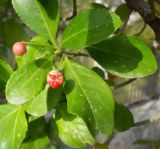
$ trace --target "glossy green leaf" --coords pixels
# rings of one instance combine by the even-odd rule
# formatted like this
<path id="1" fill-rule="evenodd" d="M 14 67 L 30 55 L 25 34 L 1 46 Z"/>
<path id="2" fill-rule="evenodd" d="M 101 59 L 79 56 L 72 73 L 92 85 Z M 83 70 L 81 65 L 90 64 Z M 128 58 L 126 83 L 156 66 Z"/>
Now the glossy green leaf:
<path id="1" fill-rule="evenodd" d="M 0 60 L 0 79 L 4 81 L 5 82 L 7 82 L 10 76 L 13 72 L 12 68 L 4 61 L 1 59 Z"/>
<path id="2" fill-rule="evenodd" d="M 89 9 L 91 10 L 87 10 L 80 13 L 72 20 L 66 28 L 62 37 L 62 41 L 61 43 L 64 48 L 73 49 L 77 49 L 87 47 L 93 44 L 95 44 L 105 39 L 111 34 L 115 31 L 120 27 L 121 23 L 120 19 L 115 13 L 107 11 L 106 9 Z"/>
<path id="3" fill-rule="evenodd" d="M 48 137 L 46 136 L 44 136 L 44 137 L 36 139 L 37 140 L 30 140 L 22 144 L 21 149 L 56 149 L 54 147 L 49 145 L 50 143 L 50 141 Z"/>
<path id="4" fill-rule="evenodd" d="M 115 121 L 114 119 L 115 123 L 115 129 L 119 131 L 123 131 L 127 130 L 131 127 L 132 127 L 134 123 L 134 119 L 132 114 L 127 107 L 121 104 L 116 103 L 115 108 Z"/>
<path id="5" fill-rule="evenodd" d="M 27 47 L 27 52 L 23 57 L 21 56 L 17 56 L 16 59 L 17 62 L 19 67 L 23 66 L 23 65 L 28 63 L 34 60 L 35 60 L 46 57 L 47 56 L 53 54 L 54 50 L 51 46 L 50 48 L 50 45 L 48 39 L 45 38 L 40 36 L 35 36 L 35 38 L 34 36 L 30 42 L 35 43 L 33 44 L 28 44 Z"/>
<path id="6" fill-rule="evenodd" d="M 93 148 L 94 149 L 109 149 L 108 144 L 107 143 L 101 144 L 96 143 Z"/>
<path id="7" fill-rule="evenodd" d="M 1 80 L 0 81 L 0 92 L 3 92 L 5 90 L 6 82 L 5 82 Z"/>
<path id="8" fill-rule="evenodd" d="M 112 74 L 122 77 L 131 78 L 138 78 L 147 76 L 153 74 L 157 69 L 157 65 L 155 57 L 152 52 L 150 48 L 141 40 L 138 37 L 121 35 L 119 36 L 115 36 L 101 42 L 97 44 L 87 48 L 87 49 L 91 56 L 93 58 L 103 67 L 109 72 Z"/>
<path id="9" fill-rule="evenodd" d="M 65 57 L 64 67 L 65 85 L 65 90 L 67 98 L 68 110 L 71 113 L 81 117 L 87 124 L 92 134 L 99 142 L 103 143 L 112 133 L 112 132 L 114 125 L 114 101 L 111 90 L 110 89 L 103 79 L 93 71 L 92 70 L 81 65 L 71 61 L 66 58 Z"/>
<path id="10" fill-rule="evenodd" d="M 3 21 L 0 22 L 0 31 L 1 37 L 5 43 L 9 48 L 11 48 L 14 42 L 15 43 L 17 41 L 21 41 L 26 39 L 26 35 L 25 31 L 23 27 L 17 20 L 13 18 L 8 18 L 10 19 L 7 19 Z"/>
<path id="11" fill-rule="evenodd" d="M 42 116 L 46 114 L 57 105 L 57 104 L 62 98 L 62 91 L 63 91 L 61 87 L 56 89 L 51 89 L 47 84 L 45 88 L 41 93 L 40 93 L 32 100 L 29 101 L 29 103 L 27 103 L 26 107 L 26 111 L 30 114 L 34 116 L 38 116 L 36 117 Z"/>
<path id="12" fill-rule="evenodd" d="M 12 103 L 17 105 L 22 104 L 32 99 L 44 88 L 44 84 L 46 83 L 46 78 L 47 74 L 51 68 L 52 67 L 52 63 L 51 60 L 47 59 L 40 59 L 36 61 L 34 61 L 32 62 L 26 65 L 25 65 L 16 71 L 10 78 L 7 84 L 6 89 L 6 95 L 8 102 Z"/>
<path id="13" fill-rule="evenodd" d="M 59 15 L 60 10 L 59 9 L 59 5 L 58 0 L 47 0 L 43 1 L 37 0 L 12 0 L 13 6 L 15 10 L 22 20 L 22 21 L 26 23 L 26 25 L 32 29 L 32 30 L 41 35 L 44 36 L 49 39 L 54 43 L 58 27 L 59 23 L 60 13 Z"/>
<path id="14" fill-rule="evenodd" d="M 63 104 L 59 105 L 57 109 L 58 109 L 56 113 L 56 121 L 58 128 L 59 136 L 62 141 L 67 145 L 71 147 L 78 148 L 87 146 L 85 145 L 87 144 L 93 144 L 94 142 L 94 140 L 89 131 L 84 121 L 79 117 L 74 116 L 70 114 L 67 112 L 67 108 L 66 104 Z"/>
<path id="15" fill-rule="evenodd" d="M 20 106 L 18 107 L 8 104 L 2 104 L 4 105 L 0 105 L 0 140 L 0 148 L 5 149 L 18 149 L 23 140 L 25 136 L 25 134 L 27 130 L 27 122 L 25 116 L 24 110 L 23 107 Z"/>

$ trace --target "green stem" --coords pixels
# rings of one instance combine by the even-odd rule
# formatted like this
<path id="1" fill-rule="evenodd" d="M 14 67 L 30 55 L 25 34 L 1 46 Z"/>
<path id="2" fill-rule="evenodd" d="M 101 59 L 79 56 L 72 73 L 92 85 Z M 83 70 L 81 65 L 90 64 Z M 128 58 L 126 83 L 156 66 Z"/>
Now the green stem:
<path id="1" fill-rule="evenodd" d="M 42 44 L 31 42 L 22 42 L 29 45 L 31 45 L 44 46 L 45 46 L 55 49 L 55 47 L 51 45 L 47 44 Z"/>
<path id="2" fill-rule="evenodd" d="M 156 115 L 156 116 L 149 118 L 149 119 L 138 122 L 134 123 L 134 126 L 133 127 L 139 126 L 151 123 L 156 121 L 160 119 L 160 115 Z"/>
<path id="3" fill-rule="evenodd" d="M 64 60 L 65 54 L 63 52 L 62 57 L 57 68 L 57 70 L 60 70 L 62 64 Z"/>
<path id="4" fill-rule="evenodd" d="M 73 57 L 80 56 L 89 57 L 89 54 L 79 52 L 77 53 L 72 52 L 68 51 L 63 51 L 65 54 L 75 56 Z"/>

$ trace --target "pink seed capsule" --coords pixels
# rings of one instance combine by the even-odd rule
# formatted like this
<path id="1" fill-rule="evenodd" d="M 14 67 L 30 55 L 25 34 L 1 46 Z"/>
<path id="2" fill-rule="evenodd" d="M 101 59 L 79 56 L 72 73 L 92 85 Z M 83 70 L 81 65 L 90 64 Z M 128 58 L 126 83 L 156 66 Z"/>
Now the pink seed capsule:
<path id="1" fill-rule="evenodd" d="M 14 54 L 18 56 L 21 56 L 25 54 L 27 50 L 26 47 L 25 43 L 21 42 L 18 42 L 14 43 L 14 44 L 12 48 Z"/>
<path id="2" fill-rule="evenodd" d="M 62 72 L 61 72 L 57 70 L 52 70 L 48 73 L 47 77 L 47 81 L 49 86 L 54 89 L 57 88 L 62 85 L 64 81 L 64 76 L 63 78 Z"/>

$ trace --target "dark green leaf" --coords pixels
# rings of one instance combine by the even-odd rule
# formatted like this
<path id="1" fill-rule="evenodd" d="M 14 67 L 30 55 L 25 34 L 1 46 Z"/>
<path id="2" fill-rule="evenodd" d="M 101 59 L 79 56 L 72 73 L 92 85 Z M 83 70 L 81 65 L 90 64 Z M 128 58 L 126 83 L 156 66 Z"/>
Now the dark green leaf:
<path id="1" fill-rule="evenodd" d="M 58 132 L 59 134 L 58 129 L 55 118 L 52 118 L 51 118 L 49 122 L 48 121 L 46 129 L 48 137 L 52 140 L 54 141 L 52 142 L 57 148 L 61 148 L 60 147 L 62 144 L 61 140 L 59 139 Z M 52 116 L 54 117 L 56 115 Z"/>
<path id="2" fill-rule="evenodd" d="M 115 12 L 116 14 L 120 16 L 121 20 L 124 21 L 128 19 L 129 17 L 129 9 L 126 3 L 124 3 L 119 6 L 117 8 Z"/>
<path id="3" fill-rule="evenodd" d="M 91 7 L 91 9 L 95 9 L 99 8 L 100 9 L 104 9 L 104 8 L 108 10 L 110 9 L 108 8 L 104 5 L 99 3 L 91 3 L 90 9 Z"/>
<path id="4" fill-rule="evenodd" d="M 108 144 L 107 143 L 101 144 L 95 143 L 97 144 L 95 144 L 93 149 L 109 149 Z"/>
<path id="5" fill-rule="evenodd" d="M 29 138 L 31 138 L 33 140 L 38 138 L 43 137 L 46 135 L 46 122 L 44 117 L 39 117 L 41 118 L 38 118 L 29 122 L 28 127 L 27 135 L 25 136 L 27 136 L 26 139 Z"/>
<path id="6" fill-rule="evenodd" d="M 1 80 L 0 81 L 0 92 L 3 92 L 5 90 L 6 82 L 5 82 Z"/>
<path id="7" fill-rule="evenodd" d="M 0 144 L 1 148 L 6 149 L 18 149 L 23 140 L 25 136 L 25 134 L 27 130 L 27 124 L 23 107 L 20 106 L 18 107 L 8 104 L 2 104 L 4 105 L 0 105 L 0 140 Z"/>
<path id="8" fill-rule="evenodd" d="M 134 119 L 132 114 L 127 107 L 121 104 L 116 103 L 115 108 L 115 121 L 114 119 L 115 123 L 115 129 L 119 131 L 123 131 L 127 130 L 131 127 L 132 127 L 134 123 Z"/>
<path id="9" fill-rule="evenodd" d="M 91 56 L 92 57 L 102 66 L 108 71 L 112 74 L 116 75 L 117 76 L 129 78 L 138 78 L 142 77 L 147 76 L 154 73 L 157 69 L 157 65 L 155 57 L 152 52 L 150 48 L 141 40 L 139 38 L 132 36 L 128 36 L 123 35 L 119 36 L 115 36 L 101 42 L 88 48 L 87 49 Z"/>
<path id="10" fill-rule="evenodd" d="M 9 0 L 0 0 L 0 12 L 4 11 L 7 7 L 8 5 Z"/>
<path id="11" fill-rule="evenodd" d="M 44 88 L 44 84 L 46 83 L 46 78 L 47 74 L 51 68 L 52 67 L 52 63 L 51 60 L 47 59 L 40 59 L 36 61 L 34 61 L 32 62 L 26 65 L 25 65 L 16 71 L 10 78 L 7 84 L 6 89 L 6 95 L 8 102 L 12 103 L 17 105 L 22 104 L 32 99 Z"/>
<path id="12" fill-rule="evenodd" d="M 65 86 L 66 94 L 67 98 L 68 110 L 71 113 L 81 117 L 87 124 L 94 137 L 101 143 L 105 141 L 112 133 L 112 132 L 114 125 L 114 100 L 110 89 L 106 83 L 103 79 L 90 69 L 78 64 L 71 61 L 66 58 L 65 59 L 64 66 Z"/>
<path id="13" fill-rule="evenodd" d="M 4 61 L 1 59 L 0 60 L 0 79 L 4 81 L 5 82 L 7 82 L 10 76 L 13 72 L 12 68 Z"/>
<path id="14" fill-rule="evenodd" d="M 11 19 L 7 19 L 3 21 L 0 22 L 0 31 L 1 37 L 5 43 L 9 48 L 11 48 L 14 42 L 15 43 L 17 41 L 21 41 L 25 39 L 26 39 L 26 35 L 24 29 L 20 23 L 16 20 L 12 18 Z"/>
<path id="15" fill-rule="evenodd" d="M 32 30 L 41 35 L 44 36 L 49 39 L 54 43 L 59 23 L 59 19 L 60 15 L 59 13 L 59 11 L 60 13 L 58 0 L 44 0 L 46 1 L 40 0 L 23 0 L 23 3 L 22 0 L 12 0 L 13 5 L 15 10 L 20 17 Z"/>
<path id="16" fill-rule="evenodd" d="M 73 49 L 77 49 L 87 47 L 91 45 L 99 42 L 105 39 L 111 34 L 115 31 L 120 27 L 121 23 L 120 19 L 115 13 L 107 11 L 106 9 L 89 9 L 91 10 L 87 10 L 80 13 L 72 20 L 71 21 L 65 30 L 64 33 L 62 37 L 62 41 L 61 43 L 64 48 Z"/>
<path id="17" fill-rule="evenodd" d="M 74 116 L 70 114 L 67 112 L 67 108 L 66 104 L 62 104 L 58 106 L 58 109 L 56 113 L 56 121 L 58 128 L 59 136 L 62 141 L 67 145 L 71 147 L 77 148 L 81 147 L 85 147 L 87 143 L 88 144 L 93 144 L 94 142 L 94 140 L 89 131 L 86 125 L 83 120 L 79 117 Z"/>

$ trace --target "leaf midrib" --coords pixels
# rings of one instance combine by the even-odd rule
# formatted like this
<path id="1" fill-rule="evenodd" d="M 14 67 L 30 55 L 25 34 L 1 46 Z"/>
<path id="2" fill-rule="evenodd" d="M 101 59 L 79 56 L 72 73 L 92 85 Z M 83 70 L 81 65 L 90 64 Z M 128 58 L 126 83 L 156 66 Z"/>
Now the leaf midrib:
<path id="1" fill-rule="evenodd" d="M 0 123 L 5 119 L 14 113 L 19 109 L 17 107 L 16 109 L 9 113 L 4 116 L 0 119 Z"/>
<path id="2" fill-rule="evenodd" d="M 22 94 L 24 93 L 22 91 L 26 84 L 32 79 L 33 79 L 33 77 L 42 69 L 38 68 L 38 70 L 34 72 L 30 78 L 28 78 L 26 82 L 24 82 L 23 86 L 16 92 L 20 92 Z M 49 61 L 48 59 L 42 66 L 42 67 L 46 65 Z M 10 88 L 7 89 L 10 90 Z M 12 87 L 11 85 L 10 87 Z M 16 83 L 16 82 L 15 81 L 15 83 Z M 15 90 L 14 89 L 14 91 L 15 91 Z"/>
<path id="3" fill-rule="evenodd" d="M 94 29 L 103 27 L 103 28 L 108 26 L 108 24 L 106 25 L 99 25 L 98 27 L 96 26 L 89 28 L 85 28 L 80 31 L 75 33 L 76 34 L 69 35 L 68 38 L 67 37 L 64 41 L 63 39 L 61 43 L 63 46 L 64 44 L 67 40 L 69 40 L 73 37 L 83 32 L 90 31 L 90 30 L 94 30 Z"/>
<path id="4" fill-rule="evenodd" d="M 77 81 L 77 82 L 79 85 L 83 93 L 86 97 L 88 104 L 90 105 L 90 108 L 92 112 L 95 122 L 96 122 L 96 119 L 93 113 L 94 113 L 92 108 L 91 107 L 92 107 L 89 101 L 88 102 L 89 98 L 83 90 L 83 87 L 79 81 L 79 80 L 76 76 L 76 75 L 72 69 L 70 65 L 68 65 L 73 75 Z M 68 59 L 66 62 L 67 64 Z M 97 123 L 96 124 L 97 126 Z"/>
<path id="5" fill-rule="evenodd" d="M 52 42 L 53 42 L 52 39 L 53 41 L 52 36 L 53 35 L 51 35 L 49 27 L 46 21 L 45 22 L 45 17 L 43 13 L 42 14 L 41 9 L 39 5 L 36 0 L 35 1 L 36 7 L 37 7 L 41 15 L 40 15 L 43 21 L 47 31 Z"/>
<path id="6" fill-rule="evenodd" d="M 20 108 L 15 119 L 13 130 L 13 134 L 12 138 L 13 146 L 14 148 L 15 138 L 16 132 L 16 128 L 18 117 L 21 112 L 21 110 Z"/>

